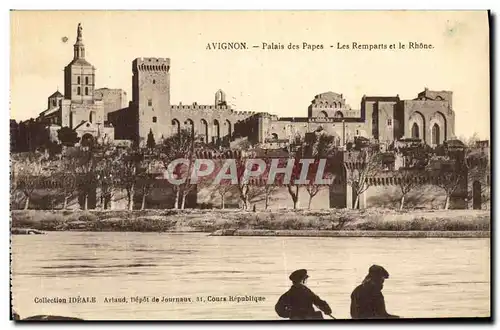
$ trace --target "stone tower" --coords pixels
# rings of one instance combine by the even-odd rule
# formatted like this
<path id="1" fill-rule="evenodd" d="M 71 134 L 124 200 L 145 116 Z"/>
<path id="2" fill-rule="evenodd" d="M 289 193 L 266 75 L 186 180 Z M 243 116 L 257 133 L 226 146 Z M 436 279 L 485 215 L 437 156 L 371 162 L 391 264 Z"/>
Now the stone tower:
<path id="1" fill-rule="evenodd" d="M 136 134 L 140 145 L 144 145 L 147 141 L 148 135 L 151 131 L 157 144 L 164 136 L 165 138 L 171 134 L 170 95 L 170 58 L 138 58 L 133 61 L 132 66 L 133 75 L 132 82 L 132 103 L 134 108 L 137 113 L 138 130 Z"/>
<path id="2" fill-rule="evenodd" d="M 92 102 L 93 98 L 95 82 L 95 69 L 85 58 L 85 47 L 83 43 L 82 28 L 81 24 L 78 24 L 77 31 L 77 37 L 75 45 L 74 43 L 73 60 L 64 68 L 64 98 L 69 99 L 73 102 L 85 103 L 86 102 Z"/>
<path id="3" fill-rule="evenodd" d="M 64 98 L 61 103 L 61 126 L 66 126 L 73 129 L 78 129 L 78 135 L 88 134 L 87 133 L 95 137 L 99 136 L 104 124 L 104 106 L 102 101 L 94 99 L 95 73 L 95 67 L 88 62 L 85 58 L 85 47 L 83 43 L 82 29 L 82 25 L 78 23 L 76 42 L 73 47 L 73 59 L 64 69 Z"/>
<path id="4" fill-rule="evenodd" d="M 215 97 L 215 106 L 223 106 L 227 105 L 226 100 L 226 96 L 224 92 L 220 89 L 216 92 Z"/>

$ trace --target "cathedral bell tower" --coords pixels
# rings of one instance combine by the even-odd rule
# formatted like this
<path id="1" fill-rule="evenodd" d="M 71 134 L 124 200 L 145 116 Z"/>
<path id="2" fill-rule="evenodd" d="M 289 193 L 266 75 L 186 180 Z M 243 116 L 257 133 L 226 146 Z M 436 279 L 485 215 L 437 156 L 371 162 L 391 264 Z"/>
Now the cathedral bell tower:
<path id="1" fill-rule="evenodd" d="M 64 68 L 64 98 L 76 103 L 88 103 L 94 101 L 95 73 L 95 69 L 85 58 L 85 47 L 83 40 L 82 26 L 79 22 L 77 29 L 77 37 L 73 49 L 74 56 L 72 61 Z"/>

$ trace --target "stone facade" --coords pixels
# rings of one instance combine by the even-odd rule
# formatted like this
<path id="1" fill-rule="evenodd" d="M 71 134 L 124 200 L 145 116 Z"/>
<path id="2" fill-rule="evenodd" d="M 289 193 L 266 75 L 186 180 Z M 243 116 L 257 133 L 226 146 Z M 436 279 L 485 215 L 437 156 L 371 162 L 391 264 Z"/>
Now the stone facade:
<path id="1" fill-rule="evenodd" d="M 80 139 L 91 137 L 95 140 L 104 141 L 114 141 L 114 129 L 107 124 L 107 113 L 114 111 L 126 105 L 126 94 L 121 90 L 111 90 L 106 88 L 95 90 L 95 67 L 86 60 L 86 52 L 83 40 L 82 27 L 79 23 L 77 30 L 77 37 L 74 46 L 73 59 L 64 69 L 64 95 L 57 91 L 48 98 L 48 108 L 39 114 L 37 121 L 45 124 L 51 141 L 58 141 L 57 132 L 61 127 L 68 127 L 76 131 Z"/>
<path id="2" fill-rule="evenodd" d="M 399 95 L 393 96 L 363 96 L 360 110 L 355 110 L 346 104 L 342 94 L 330 92 L 316 95 L 308 108 L 308 117 L 279 117 L 265 113 L 258 113 L 248 118 L 240 125 L 238 136 L 245 136 L 255 143 L 263 143 L 284 140 L 292 140 L 298 137 L 304 138 L 306 134 L 320 129 L 335 137 L 337 145 L 341 146 L 353 141 L 357 137 L 364 137 L 388 144 L 396 140 L 407 137 L 418 138 L 432 146 L 436 146 L 454 137 L 454 128 L 455 114 L 452 108 L 452 93 L 447 91 L 436 92 L 426 89 L 413 100 L 400 100 Z"/>
<path id="3" fill-rule="evenodd" d="M 432 91 L 426 88 L 413 100 L 401 100 L 399 96 L 363 96 L 360 108 L 356 109 L 347 104 L 343 94 L 327 92 L 316 95 L 309 104 L 306 117 L 282 117 L 262 112 L 236 111 L 226 101 L 226 94 L 221 90 L 216 91 L 213 104 L 203 105 L 195 103 L 188 105 L 172 105 L 170 98 L 171 81 L 170 76 L 171 60 L 167 58 L 136 58 L 132 63 L 132 100 L 127 105 L 127 94 L 121 89 L 95 88 L 95 68 L 86 60 L 81 25 L 79 25 L 74 50 L 74 59 L 64 68 L 64 96 L 58 91 L 49 97 L 47 110 L 41 113 L 39 119 L 48 125 L 52 136 L 60 127 L 67 126 L 74 129 L 83 125 L 87 128 L 85 132 L 97 138 L 102 135 L 105 128 L 109 140 L 128 140 L 140 145 L 145 144 L 150 133 L 157 143 L 183 129 L 191 130 L 198 140 L 212 144 L 229 146 L 231 141 L 244 138 L 253 143 L 275 147 L 281 147 L 298 138 L 304 138 L 309 133 L 322 130 L 335 137 L 335 143 L 342 147 L 359 136 L 387 143 L 406 137 L 419 138 L 431 146 L 438 145 L 453 137 L 455 116 L 452 106 L 452 91 Z"/>
<path id="4" fill-rule="evenodd" d="M 108 113 L 128 107 L 127 94 L 123 89 L 117 89 L 101 88 L 95 90 L 94 95 L 94 99 L 97 100 L 103 101 L 104 105 L 104 116 L 107 122 Z"/>

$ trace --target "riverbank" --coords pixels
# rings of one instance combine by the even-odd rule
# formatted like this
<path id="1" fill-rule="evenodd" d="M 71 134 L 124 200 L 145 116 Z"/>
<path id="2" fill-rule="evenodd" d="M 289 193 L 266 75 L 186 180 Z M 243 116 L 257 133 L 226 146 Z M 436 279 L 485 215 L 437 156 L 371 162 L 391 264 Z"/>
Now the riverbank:
<path id="1" fill-rule="evenodd" d="M 254 230 L 218 230 L 210 234 L 212 236 L 264 236 L 287 237 L 361 237 L 384 238 L 490 238 L 490 231 L 420 231 L 416 230 L 410 231 L 396 231 L 358 230 L 331 231 L 313 230 Z"/>
<path id="2" fill-rule="evenodd" d="M 373 236 L 375 232 L 414 232 L 406 235 L 415 235 L 415 232 L 472 232 L 486 232 L 490 232 L 490 211 L 480 210 L 399 210 L 376 209 L 357 210 L 339 209 L 315 210 L 278 210 L 258 212 L 235 210 L 197 210 L 141 210 L 134 211 L 118 210 L 96 210 L 86 211 L 56 210 L 52 211 L 38 210 L 16 210 L 11 212 L 11 227 L 13 232 L 25 229 L 45 231 L 101 231 L 156 232 L 205 232 L 220 235 L 222 230 L 239 235 L 256 235 L 255 233 L 270 235 L 290 235 L 290 231 L 294 232 L 293 236 L 308 235 L 356 235 L 363 233 Z"/>

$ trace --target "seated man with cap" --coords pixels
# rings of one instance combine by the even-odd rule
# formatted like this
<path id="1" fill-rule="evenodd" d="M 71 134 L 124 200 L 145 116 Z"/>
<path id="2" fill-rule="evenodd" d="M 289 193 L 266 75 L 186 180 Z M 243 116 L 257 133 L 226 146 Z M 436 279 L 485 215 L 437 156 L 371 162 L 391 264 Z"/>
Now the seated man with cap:
<path id="1" fill-rule="evenodd" d="M 382 293 L 383 284 L 385 279 L 389 278 L 389 273 L 382 267 L 377 265 L 373 265 L 369 268 L 369 272 L 363 281 L 361 285 L 357 286 L 351 295 L 351 306 L 350 310 L 352 319 L 394 318 L 400 318 L 397 316 L 389 314 L 386 310 L 384 297 Z"/>
<path id="2" fill-rule="evenodd" d="M 323 301 L 306 286 L 305 283 L 308 277 L 306 269 L 300 269 L 293 272 L 289 277 L 293 284 L 289 290 L 281 296 L 276 305 L 275 310 L 280 317 L 287 318 L 294 320 L 323 319 L 322 313 L 314 309 L 313 305 L 317 306 L 322 311 L 329 316 L 333 312 L 327 303 L 328 302 Z"/>

